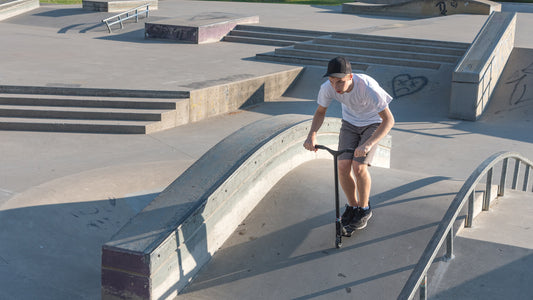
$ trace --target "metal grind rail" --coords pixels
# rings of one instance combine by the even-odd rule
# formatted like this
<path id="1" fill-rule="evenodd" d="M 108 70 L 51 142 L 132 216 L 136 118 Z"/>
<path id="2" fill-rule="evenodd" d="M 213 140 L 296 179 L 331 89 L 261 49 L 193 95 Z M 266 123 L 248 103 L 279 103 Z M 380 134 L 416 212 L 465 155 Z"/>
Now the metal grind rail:
<path id="1" fill-rule="evenodd" d="M 112 26 L 116 24 L 120 24 L 120 29 L 124 29 L 123 21 L 133 18 L 135 18 L 135 22 L 138 22 L 139 16 L 144 14 L 147 19 L 149 16 L 149 3 L 145 4 L 129 10 L 108 18 L 102 20 L 103 23 L 105 23 L 108 29 L 109 33 L 112 33 L 111 25 Z"/>
<path id="2" fill-rule="evenodd" d="M 529 176 L 530 170 L 533 166 L 532 161 L 515 152 L 498 152 L 489 157 L 481 164 L 476 169 L 465 182 L 460 190 L 453 200 L 433 236 L 398 297 L 399 300 L 409 299 L 413 299 L 418 289 L 419 290 L 420 299 L 427 299 L 427 273 L 444 241 L 446 240 L 447 246 L 445 257 L 447 259 L 453 259 L 453 225 L 457 218 L 465 202 L 469 202 L 465 224 L 467 228 L 472 226 L 475 194 L 475 188 L 482 178 L 486 175 L 486 188 L 483 199 L 482 210 L 487 211 L 489 210 L 491 195 L 491 188 L 493 177 L 493 168 L 502 161 L 500 181 L 498 187 L 498 196 L 502 197 L 505 192 L 509 159 L 515 159 L 514 171 L 512 176 L 511 189 L 518 189 L 521 165 L 525 166 L 521 189 L 527 191 L 529 183 Z"/>

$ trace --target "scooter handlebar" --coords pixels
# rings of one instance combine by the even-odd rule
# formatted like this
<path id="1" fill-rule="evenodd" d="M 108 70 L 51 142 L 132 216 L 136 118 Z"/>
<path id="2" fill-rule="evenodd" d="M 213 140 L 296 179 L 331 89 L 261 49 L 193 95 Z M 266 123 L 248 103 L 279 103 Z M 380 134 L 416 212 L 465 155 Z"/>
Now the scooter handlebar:
<path id="1" fill-rule="evenodd" d="M 354 149 L 350 149 L 352 148 L 339 150 L 337 151 L 329 148 L 329 147 L 322 145 L 315 145 L 315 148 L 318 149 L 326 150 L 332 155 L 336 157 L 337 156 L 343 153 L 348 152 L 352 152 L 352 153 L 356 150 Z"/>

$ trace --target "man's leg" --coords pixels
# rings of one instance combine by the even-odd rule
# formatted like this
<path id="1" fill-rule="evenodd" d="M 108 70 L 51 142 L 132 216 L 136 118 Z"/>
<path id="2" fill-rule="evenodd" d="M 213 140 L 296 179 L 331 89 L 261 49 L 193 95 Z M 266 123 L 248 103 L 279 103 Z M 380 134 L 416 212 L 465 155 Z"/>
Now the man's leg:
<path id="1" fill-rule="evenodd" d="M 339 181 L 344 192 L 347 198 L 348 205 L 346 207 L 341 219 L 342 225 L 345 226 L 349 225 L 352 221 L 358 214 L 358 205 L 356 195 L 356 189 L 357 191 L 355 180 L 352 174 L 352 159 L 344 159 L 342 160 L 338 160 L 338 165 Z"/>
<path id="2" fill-rule="evenodd" d="M 359 207 L 356 195 L 357 187 L 356 182 L 353 176 L 352 171 L 352 159 L 346 159 L 344 160 L 339 160 L 338 163 L 339 182 L 346 196 L 348 204 L 353 207 Z"/>
<path id="3" fill-rule="evenodd" d="M 358 201 L 359 205 L 357 212 L 352 220 L 346 230 L 349 232 L 355 229 L 362 229 L 366 227 L 368 221 L 372 216 L 372 210 L 369 204 L 369 198 L 371 186 L 371 177 L 366 163 L 362 163 L 354 161 L 353 163 L 353 167 L 359 199 Z"/>
<path id="4" fill-rule="evenodd" d="M 371 178 L 370 174 L 368 170 L 368 165 L 366 164 L 353 161 L 353 171 L 354 169 L 356 187 L 358 198 L 358 203 L 357 201 L 359 207 L 369 207 L 369 198 L 371 186 Z"/>

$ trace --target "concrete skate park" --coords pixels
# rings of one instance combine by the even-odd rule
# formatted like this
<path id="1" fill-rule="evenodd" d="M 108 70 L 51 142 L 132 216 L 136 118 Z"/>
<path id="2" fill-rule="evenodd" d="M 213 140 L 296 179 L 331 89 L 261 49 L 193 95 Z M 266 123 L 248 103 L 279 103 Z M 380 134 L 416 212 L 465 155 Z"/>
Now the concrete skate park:
<path id="1" fill-rule="evenodd" d="M 533 62 L 533 7 L 527 4 L 499 3 L 485 14 L 459 13 L 436 16 L 405 16 L 380 6 L 375 13 L 344 12 L 347 7 L 166 0 L 137 21 L 130 20 L 109 30 L 102 21 L 121 12 L 95 11 L 79 5 L 40 5 L 0 20 L 0 128 L 1 144 L 0 229 L 0 299 L 239 299 L 401 299 L 414 279 L 415 298 L 421 294 L 416 274 L 422 267 L 429 299 L 530 299 L 533 209 L 528 162 L 533 158 L 531 128 L 533 101 L 531 66 Z M 395 99 L 389 105 L 397 121 L 388 138 L 381 142 L 380 162 L 371 168 L 373 183 L 371 198 L 374 214 L 367 228 L 344 240 L 341 248 L 335 249 L 333 164 L 328 152 L 307 153 L 301 146 L 316 105 L 316 96 L 328 59 L 339 54 L 349 56 L 355 71 L 372 75 Z M 150 28 L 161 28 L 161 24 L 174 28 L 221 24 L 210 36 L 235 25 L 218 41 L 178 40 L 188 34 L 153 37 Z M 318 141 L 335 146 L 341 109 L 333 104 Z M 437 234 L 453 235 L 453 259 L 448 259 L 446 240 L 424 264 Z M 487 158 L 500 158 L 511 155 L 506 168 L 498 160 L 492 182 L 486 183 Z M 508 176 L 503 197 L 497 190 L 503 168 Z M 468 219 L 470 198 L 474 204 L 472 227 L 463 228 Z M 514 181 L 515 153 L 524 158 Z M 491 200 L 488 211 L 482 211 L 484 198 Z M 480 181 L 470 175 L 483 174 Z"/>

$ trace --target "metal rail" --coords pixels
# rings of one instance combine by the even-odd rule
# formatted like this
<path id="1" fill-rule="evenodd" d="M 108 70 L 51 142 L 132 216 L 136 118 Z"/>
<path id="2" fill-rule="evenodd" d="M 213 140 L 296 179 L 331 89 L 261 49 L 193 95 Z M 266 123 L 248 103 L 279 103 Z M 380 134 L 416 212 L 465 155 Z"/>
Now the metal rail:
<path id="1" fill-rule="evenodd" d="M 402 300 L 407 299 L 413 299 L 417 291 L 420 290 L 420 299 L 427 299 L 427 273 L 438 252 L 445 240 L 447 241 L 447 250 L 445 256 L 448 260 L 453 258 L 453 225 L 457 218 L 463 205 L 468 201 L 468 208 L 465 223 L 465 227 L 471 227 L 473 218 L 473 210 L 475 194 L 475 188 L 482 178 L 486 175 L 486 189 L 484 195 L 482 208 L 484 212 L 489 209 L 491 197 L 491 189 L 494 166 L 502 161 L 500 182 L 498 188 L 498 196 L 503 196 L 506 188 L 507 170 L 509 159 L 515 159 L 515 164 L 511 187 L 513 189 L 517 189 L 519 180 L 520 166 L 525 164 L 525 170 L 522 183 L 522 190 L 527 192 L 530 170 L 533 165 L 532 161 L 515 152 L 499 152 L 492 155 L 479 165 L 465 182 L 453 200 L 433 236 L 399 295 L 398 299 Z"/>
<path id="2" fill-rule="evenodd" d="M 123 21 L 133 18 L 135 18 L 135 22 L 138 22 L 139 15 L 145 14 L 147 19 L 149 16 L 149 3 L 140 6 L 129 10 L 108 18 L 102 20 L 103 23 L 105 23 L 108 29 L 109 33 L 112 33 L 111 25 L 120 24 L 120 29 L 124 29 Z"/>

